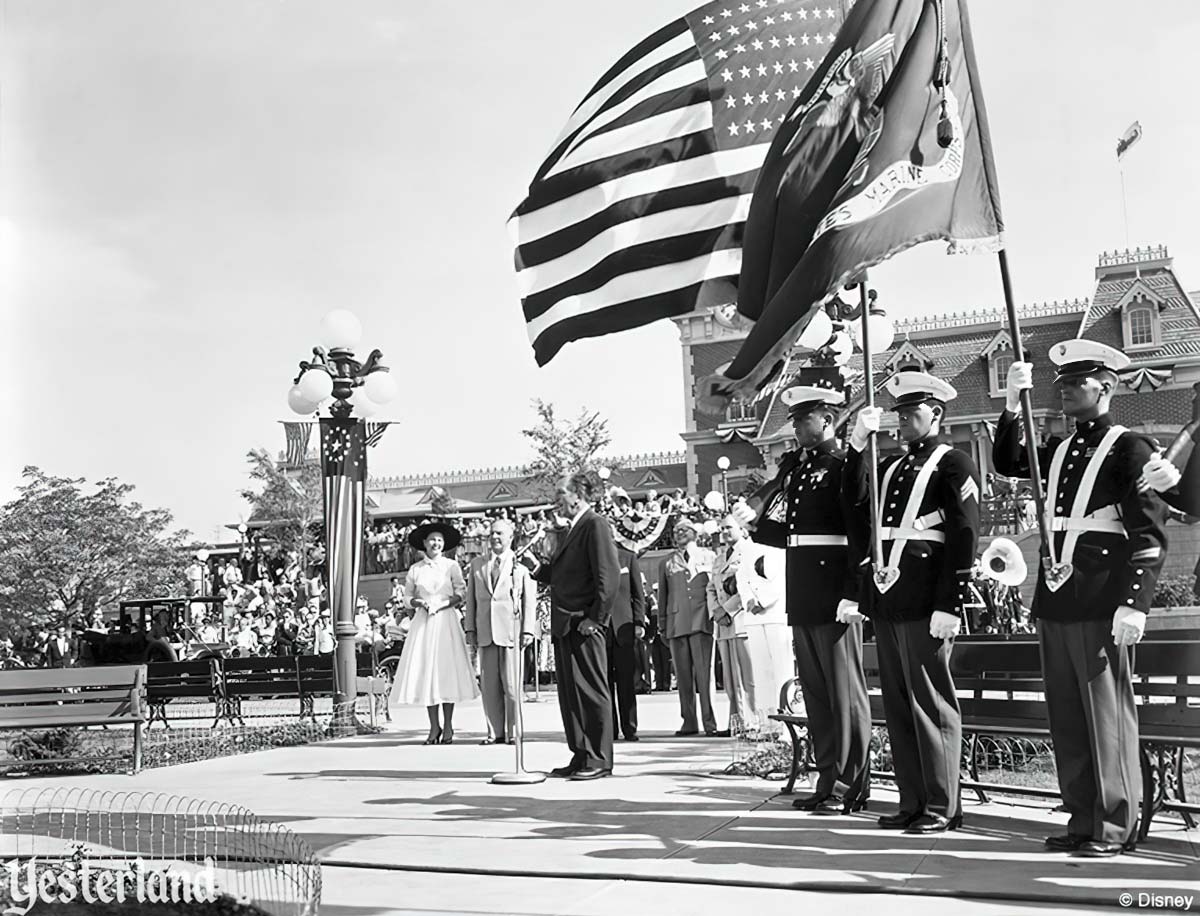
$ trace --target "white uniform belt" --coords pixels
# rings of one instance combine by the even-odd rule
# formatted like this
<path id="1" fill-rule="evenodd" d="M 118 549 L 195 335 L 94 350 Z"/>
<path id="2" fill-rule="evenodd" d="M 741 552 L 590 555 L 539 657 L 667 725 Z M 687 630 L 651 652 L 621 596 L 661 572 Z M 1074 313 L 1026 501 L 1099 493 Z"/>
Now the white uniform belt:
<path id="1" fill-rule="evenodd" d="M 1115 505 L 1108 505 L 1099 508 L 1083 518 L 1066 517 L 1066 518 L 1057 517 L 1050 520 L 1050 530 L 1056 532 L 1069 532 L 1067 531 L 1119 534 L 1128 537 L 1118 510 Z"/>
<path id="2" fill-rule="evenodd" d="M 945 543 L 945 535 L 942 531 L 920 530 L 915 528 L 881 527 L 880 532 L 882 540 L 887 541 L 914 540 Z"/>
<path id="3" fill-rule="evenodd" d="M 913 528 L 889 527 L 881 527 L 881 540 L 917 540 L 944 543 L 946 538 L 943 532 L 927 530 L 933 525 L 940 524 L 944 519 L 944 513 L 940 509 L 931 512 L 914 520 Z"/>
<path id="4" fill-rule="evenodd" d="M 820 546 L 848 546 L 848 540 L 845 535 L 820 534 L 790 534 L 787 540 L 787 547 Z"/>

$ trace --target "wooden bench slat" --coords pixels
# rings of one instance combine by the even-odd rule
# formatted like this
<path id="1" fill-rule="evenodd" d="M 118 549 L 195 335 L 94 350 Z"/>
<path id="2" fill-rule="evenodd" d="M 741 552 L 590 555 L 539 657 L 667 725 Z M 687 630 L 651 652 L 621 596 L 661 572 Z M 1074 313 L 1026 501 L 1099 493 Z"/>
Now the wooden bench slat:
<path id="1" fill-rule="evenodd" d="M 131 690 L 126 689 L 102 689 L 73 692 L 62 691 L 58 692 L 24 693 L 8 693 L 0 694 L 0 709 L 16 706 L 51 703 L 80 703 L 101 702 L 107 700 L 128 699 Z"/>
<path id="2" fill-rule="evenodd" d="M 49 717 L 65 716 L 88 717 L 102 719 L 114 716 L 132 716 L 137 706 L 127 698 L 123 700 L 81 704 L 44 704 L 25 706 L 10 706 L 0 709 L 0 719 L 14 722 L 19 721 L 32 722 Z"/>
<path id="3" fill-rule="evenodd" d="M 89 668 L 27 669 L 0 672 L 0 694 L 31 687 L 56 688 L 60 687 L 111 686 L 131 686 L 141 682 L 144 666 L 102 666 Z"/>

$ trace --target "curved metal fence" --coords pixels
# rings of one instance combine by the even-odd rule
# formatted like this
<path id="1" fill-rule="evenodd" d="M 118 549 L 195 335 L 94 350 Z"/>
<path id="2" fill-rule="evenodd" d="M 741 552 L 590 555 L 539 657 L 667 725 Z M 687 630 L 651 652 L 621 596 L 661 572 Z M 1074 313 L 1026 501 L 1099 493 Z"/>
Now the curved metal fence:
<path id="1" fill-rule="evenodd" d="M 318 913 L 321 895 L 321 871 L 313 850 L 286 827 L 265 820 L 242 806 L 150 792 L 120 792 L 75 788 L 9 790 L 0 799 L 0 863 L 53 863 L 84 862 L 91 868 L 126 873 L 132 868 L 194 876 L 204 868 L 214 875 L 218 890 L 274 916 L 307 916 Z"/>

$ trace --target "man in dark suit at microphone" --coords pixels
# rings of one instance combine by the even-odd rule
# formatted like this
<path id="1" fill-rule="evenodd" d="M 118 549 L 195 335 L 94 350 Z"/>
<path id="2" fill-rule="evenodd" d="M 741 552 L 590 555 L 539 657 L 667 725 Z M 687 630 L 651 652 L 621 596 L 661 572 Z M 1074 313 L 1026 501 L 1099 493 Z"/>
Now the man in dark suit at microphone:
<path id="1" fill-rule="evenodd" d="M 590 504 L 597 496 L 598 482 L 585 472 L 577 472 L 561 479 L 555 497 L 557 513 L 571 523 L 567 532 L 560 536 L 553 558 L 532 570 L 536 580 L 551 587 L 551 621 L 558 697 L 567 743 L 573 755 L 569 765 L 551 771 L 549 775 L 576 780 L 590 780 L 611 775 L 613 764 L 613 726 L 606 633 L 618 593 L 621 572 L 617 549 L 608 521 L 593 511 Z"/>

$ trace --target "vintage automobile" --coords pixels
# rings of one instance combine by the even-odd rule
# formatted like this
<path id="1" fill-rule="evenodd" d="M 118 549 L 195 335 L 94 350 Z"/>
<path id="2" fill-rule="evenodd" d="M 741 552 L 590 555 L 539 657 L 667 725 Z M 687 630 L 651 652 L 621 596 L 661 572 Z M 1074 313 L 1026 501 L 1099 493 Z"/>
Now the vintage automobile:
<path id="1" fill-rule="evenodd" d="M 230 645 L 225 642 L 205 642 L 190 622 L 193 604 L 205 607 L 206 616 L 219 615 L 223 599 L 216 596 L 201 597 L 168 597 L 125 601 L 120 604 L 117 618 L 110 622 L 109 632 L 84 631 L 81 635 L 81 664 L 99 665 L 186 661 L 229 656 Z"/>

